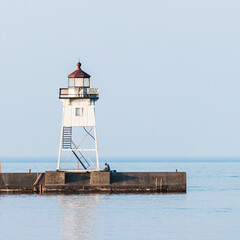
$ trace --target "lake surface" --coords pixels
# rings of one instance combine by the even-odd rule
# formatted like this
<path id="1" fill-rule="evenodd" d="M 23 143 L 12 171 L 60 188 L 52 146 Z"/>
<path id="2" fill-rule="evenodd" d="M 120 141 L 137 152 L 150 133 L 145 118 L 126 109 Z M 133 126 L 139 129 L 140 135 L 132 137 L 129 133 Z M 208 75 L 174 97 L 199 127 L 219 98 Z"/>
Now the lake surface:
<path id="1" fill-rule="evenodd" d="M 193 160 L 175 159 L 148 159 L 147 163 L 140 159 L 107 159 L 112 168 L 121 171 L 172 171 L 176 168 L 180 171 L 187 171 L 187 194 L 90 194 L 68 195 L 34 195 L 28 194 L 14 195 L 0 194 L 0 239 L 86 239 L 90 240 L 95 239 L 189 239 L 240 239 L 240 159 L 197 159 Z M 56 161 L 49 159 L 24 160 L 20 159 L 2 159 L 2 172 L 26 172 L 30 168 L 34 171 L 44 171 L 56 168 Z"/>

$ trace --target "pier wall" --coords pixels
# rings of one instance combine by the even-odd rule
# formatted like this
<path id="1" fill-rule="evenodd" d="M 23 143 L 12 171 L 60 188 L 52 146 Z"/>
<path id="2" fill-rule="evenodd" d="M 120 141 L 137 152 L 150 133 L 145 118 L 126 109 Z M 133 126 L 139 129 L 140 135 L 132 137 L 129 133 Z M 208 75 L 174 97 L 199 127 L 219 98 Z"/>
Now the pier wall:
<path id="1" fill-rule="evenodd" d="M 0 173 L 0 192 L 24 192 L 57 193 L 88 193 L 97 192 L 124 193 L 130 192 L 134 193 L 155 192 L 186 192 L 186 172 L 99 172 L 73 173 L 67 172 L 47 171 L 44 173 Z"/>
<path id="2" fill-rule="evenodd" d="M 31 193 L 35 191 L 36 191 L 36 185 L 34 185 L 38 178 L 40 174 L 41 174 L 41 179 L 39 179 L 38 185 L 44 185 L 45 181 L 45 178 L 44 173 L 4 173 L 0 173 L 0 193 L 3 192 L 14 192 Z"/>

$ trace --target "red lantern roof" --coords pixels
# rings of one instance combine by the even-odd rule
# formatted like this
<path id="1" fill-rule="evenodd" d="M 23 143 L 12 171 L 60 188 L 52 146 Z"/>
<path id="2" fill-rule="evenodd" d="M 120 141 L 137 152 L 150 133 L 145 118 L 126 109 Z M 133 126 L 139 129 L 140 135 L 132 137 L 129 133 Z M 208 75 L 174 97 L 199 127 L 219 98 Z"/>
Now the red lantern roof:
<path id="1" fill-rule="evenodd" d="M 78 67 L 77 70 L 72 73 L 68 75 L 68 78 L 90 78 L 90 75 L 81 70 L 81 64 L 79 61 L 77 64 Z"/>

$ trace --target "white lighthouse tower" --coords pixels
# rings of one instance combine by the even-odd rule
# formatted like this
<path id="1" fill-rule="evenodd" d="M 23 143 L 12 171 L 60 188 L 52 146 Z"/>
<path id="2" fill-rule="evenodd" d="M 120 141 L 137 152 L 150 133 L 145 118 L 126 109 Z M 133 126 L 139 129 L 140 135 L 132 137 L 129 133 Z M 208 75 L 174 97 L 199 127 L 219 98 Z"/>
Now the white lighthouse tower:
<path id="1" fill-rule="evenodd" d="M 95 117 L 95 103 L 99 97 L 99 88 L 90 88 L 90 75 L 81 70 L 81 63 L 78 62 L 76 71 L 68 75 L 68 88 L 60 88 L 59 94 L 59 98 L 63 103 L 62 123 L 60 141 L 57 170 L 60 171 L 100 171 L 99 165 L 98 150 Z M 64 168 L 69 161 L 75 161 L 75 165 L 71 166 L 77 166 L 76 161 L 78 162 L 78 168 Z"/>

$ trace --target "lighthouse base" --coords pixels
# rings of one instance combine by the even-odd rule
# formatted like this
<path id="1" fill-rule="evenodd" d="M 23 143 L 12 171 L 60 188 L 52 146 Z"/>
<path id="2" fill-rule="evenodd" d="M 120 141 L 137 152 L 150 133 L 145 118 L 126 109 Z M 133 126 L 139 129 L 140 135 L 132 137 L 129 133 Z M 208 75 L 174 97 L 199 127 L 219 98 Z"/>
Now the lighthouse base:
<path id="1" fill-rule="evenodd" d="M 64 172 L 68 173 L 66 172 L 71 173 L 81 173 L 94 172 L 98 172 L 102 170 L 98 169 L 58 169 L 55 171 L 60 172 Z"/>

